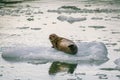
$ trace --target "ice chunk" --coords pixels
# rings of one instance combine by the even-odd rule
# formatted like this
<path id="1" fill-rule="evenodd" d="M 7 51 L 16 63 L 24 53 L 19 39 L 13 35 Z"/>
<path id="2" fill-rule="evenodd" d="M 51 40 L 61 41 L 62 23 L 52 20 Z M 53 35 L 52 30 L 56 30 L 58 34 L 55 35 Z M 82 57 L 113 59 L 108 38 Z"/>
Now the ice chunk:
<path id="1" fill-rule="evenodd" d="M 114 63 L 120 67 L 120 58 L 119 58 L 115 60 Z"/>
<path id="2" fill-rule="evenodd" d="M 106 46 L 105 47 L 104 43 L 100 42 L 82 42 L 78 44 L 79 51 L 77 55 L 80 56 L 91 56 L 92 59 L 97 60 L 102 60 L 107 59 L 107 54 L 108 54 Z"/>
<path id="3" fill-rule="evenodd" d="M 114 68 L 120 71 L 120 58 L 116 59 L 114 62 L 117 66 Z"/>
<path id="4" fill-rule="evenodd" d="M 8 60 L 6 61 L 11 61 L 15 62 L 18 61 L 22 62 L 39 63 L 44 63 L 50 61 L 58 61 L 70 63 L 88 64 L 94 64 L 99 65 L 107 61 L 108 60 L 107 53 L 108 55 L 107 49 L 103 43 L 99 42 L 80 42 L 82 43 L 77 43 L 78 49 L 78 53 L 76 55 L 64 54 L 66 53 L 53 49 L 55 48 L 41 46 L 37 47 L 20 47 L 5 49 L 4 50 L 2 54 L 3 59 Z"/>
<path id="5" fill-rule="evenodd" d="M 60 16 L 56 18 L 61 21 L 66 21 L 70 23 L 78 22 L 81 21 L 85 21 L 86 19 L 86 17 L 77 18 L 64 16 Z"/>

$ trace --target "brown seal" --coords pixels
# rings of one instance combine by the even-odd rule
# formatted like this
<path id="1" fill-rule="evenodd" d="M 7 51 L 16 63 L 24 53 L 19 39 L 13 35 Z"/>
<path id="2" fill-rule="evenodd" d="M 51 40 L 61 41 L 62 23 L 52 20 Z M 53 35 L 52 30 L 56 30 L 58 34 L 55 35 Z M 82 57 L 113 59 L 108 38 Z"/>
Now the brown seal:
<path id="1" fill-rule="evenodd" d="M 76 54 L 78 50 L 77 45 L 72 41 L 68 39 L 61 37 L 59 37 L 59 36 L 55 34 L 51 34 L 49 37 L 50 40 L 53 46 L 53 48 L 57 49 L 58 50 L 62 51 L 66 53 L 72 54 Z"/>

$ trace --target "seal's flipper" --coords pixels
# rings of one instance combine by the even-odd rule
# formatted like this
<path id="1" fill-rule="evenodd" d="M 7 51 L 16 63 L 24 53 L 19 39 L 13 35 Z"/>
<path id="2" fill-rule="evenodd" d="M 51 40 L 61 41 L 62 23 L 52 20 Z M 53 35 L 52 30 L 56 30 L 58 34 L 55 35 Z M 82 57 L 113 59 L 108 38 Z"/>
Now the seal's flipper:
<path id="1" fill-rule="evenodd" d="M 76 45 L 73 44 L 68 46 L 70 49 L 72 53 L 72 54 L 76 54 L 78 50 Z"/>

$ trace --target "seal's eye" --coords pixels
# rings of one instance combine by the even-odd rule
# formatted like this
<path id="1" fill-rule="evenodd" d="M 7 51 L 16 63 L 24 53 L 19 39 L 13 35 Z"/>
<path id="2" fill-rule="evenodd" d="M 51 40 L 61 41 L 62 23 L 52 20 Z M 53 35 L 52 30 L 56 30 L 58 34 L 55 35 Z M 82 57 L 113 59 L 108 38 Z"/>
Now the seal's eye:
<path id="1" fill-rule="evenodd" d="M 54 38 L 57 36 L 54 35 L 50 37 Z"/>
<path id="2" fill-rule="evenodd" d="M 51 40 L 55 38 L 56 37 L 51 35 L 49 38 Z"/>

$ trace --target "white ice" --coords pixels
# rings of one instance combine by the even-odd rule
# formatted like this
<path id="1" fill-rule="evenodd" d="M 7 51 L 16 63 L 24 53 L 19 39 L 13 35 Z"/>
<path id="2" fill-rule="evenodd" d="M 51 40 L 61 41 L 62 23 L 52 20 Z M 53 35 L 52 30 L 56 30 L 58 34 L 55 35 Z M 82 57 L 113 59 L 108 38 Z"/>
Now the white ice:
<path id="1" fill-rule="evenodd" d="M 2 52 L 2 56 L 5 60 L 15 62 L 21 62 L 38 63 L 45 63 L 49 61 L 58 61 L 72 63 L 86 64 L 86 63 L 90 64 L 94 64 L 98 65 L 107 61 L 108 60 L 107 53 L 108 55 L 107 49 L 103 43 L 99 42 L 80 42 L 82 43 L 77 43 L 78 47 L 78 53 L 76 55 L 72 55 L 66 54 L 60 51 L 55 50 L 54 48 L 41 46 L 37 47 L 16 47 L 15 49 L 15 47 L 7 49 L 4 49 L 3 54 Z"/>
<path id="2" fill-rule="evenodd" d="M 70 23 L 78 22 L 81 21 L 85 21 L 86 19 L 86 17 L 77 18 L 65 16 L 63 16 L 63 15 L 56 18 L 61 21 L 66 21 Z"/>
<path id="3" fill-rule="evenodd" d="M 115 60 L 114 63 L 120 67 L 120 58 L 119 58 Z"/>

